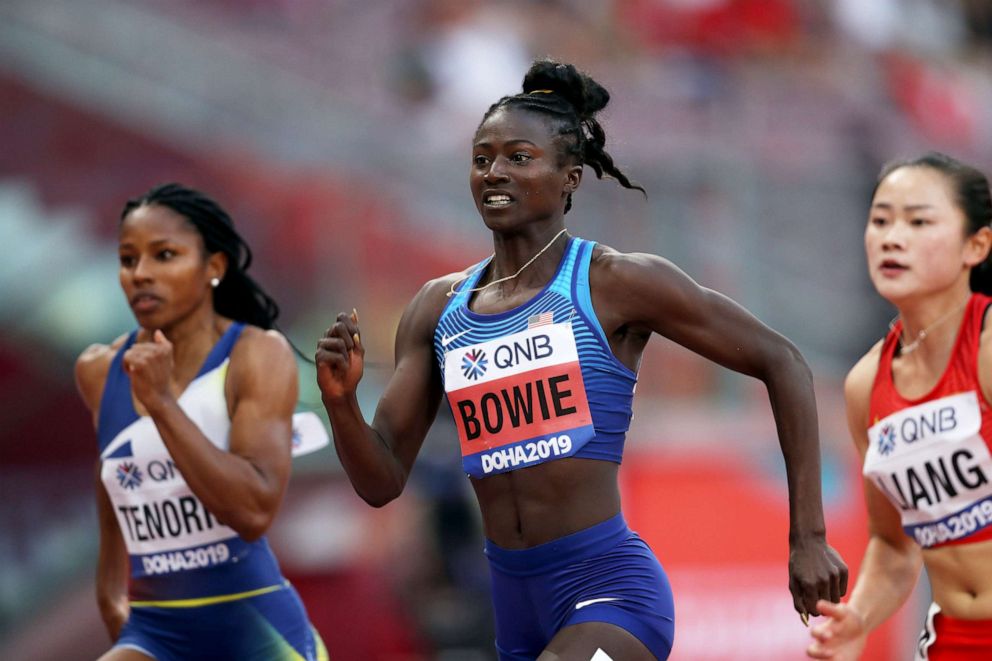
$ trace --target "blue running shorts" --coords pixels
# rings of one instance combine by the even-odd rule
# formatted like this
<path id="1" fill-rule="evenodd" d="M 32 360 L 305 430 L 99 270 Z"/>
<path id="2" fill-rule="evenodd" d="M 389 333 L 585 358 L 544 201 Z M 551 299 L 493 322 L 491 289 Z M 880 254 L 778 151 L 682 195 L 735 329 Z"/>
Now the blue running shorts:
<path id="1" fill-rule="evenodd" d="M 485 550 L 490 562 L 496 625 L 496 647 L 501 661 L 534 660 L 563 627 L 586 622 L 604 622 L 616 625 L 634 635 L 659 659 L 668 659 L 674 639 L 674 607 L 672 591 L 664 570 L 646 543 L 628 527 L 621 514 L 589 528 L 529 549 L 510 550 L 499 547 L 487 539 Z"/>
<path id="2" fill-rule="evenodd" d="M 241 594 L 198 599 L 156 602 L 132 602 L 130 615 L 115 646 L 136 649 L 160 661 L 177 661 L 231 659 L 251 661 L 325 661 L 328 656 L 322 640 L 309 622 L 302 603 L 296 591 L 287 583 Z"/>

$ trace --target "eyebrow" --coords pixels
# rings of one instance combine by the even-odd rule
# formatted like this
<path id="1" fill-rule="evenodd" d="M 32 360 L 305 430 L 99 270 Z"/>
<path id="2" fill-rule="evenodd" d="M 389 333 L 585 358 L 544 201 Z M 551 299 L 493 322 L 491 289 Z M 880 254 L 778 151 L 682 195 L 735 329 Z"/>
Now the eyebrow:
<path id="1" fill-rule="evenodd" d="M 916 211 L 933 208 L 933 206 L 928 204 L 916 204 L 914 205 L 907 205 L 903 207 L 904 210 L 909 211 Z M 889 210 L 893 209 L 893 205 L 883 202 L 878 202 L 873 204 L 873 208 L 879 208 Z"/>
<path id="2" fill-rule="evenodd" d="M 535 147 L 538 147 L 538 145 L 527 139 L 520 138 L 520 139 L 507 140 L 504 144 L 509 145 L 514 145 L 523 144 Z M 491 147 L 493 143 L 487 142 L 478 142 L 473 145 L 477 148 L 480 147 Z"/>
<path id="3" fill-rule="evenodd" d="M 174 243 L 174 240 L 170 238 L 161 238 L 150 241 L 148 245 L 152 247 L 155 247 L 166 244 Z M 119 244 L 119 248 L 130 248 L 136 245 L 132 242 L 123 242 Z"/>

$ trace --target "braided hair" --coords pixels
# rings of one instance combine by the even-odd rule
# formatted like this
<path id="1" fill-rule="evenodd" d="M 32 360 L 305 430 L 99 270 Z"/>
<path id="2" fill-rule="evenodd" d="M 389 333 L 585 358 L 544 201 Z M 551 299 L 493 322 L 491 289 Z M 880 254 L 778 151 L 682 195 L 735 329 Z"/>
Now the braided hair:
<path id="1" fill-rule="evenodd" d="M 548 117 L 557 140 L 560 144 L 559 166 L 571 162 L 591 167 L 599 180 L 608 175 L 626 188 L 645 192 L 641 186 L 633 183 L 614 163 L 613 159 L 605 149 L 606 135 L 595 115 L 609 103 L 610 96 L 607 90 L 589 76 L 570 64 L 560 63 L 549 58 L 534 61 L 523 79 L 522 93 L 502 97 L 487 110 L 479 127 L 496 112 L 505 108 L 517 108 L 539 113 Z M 565 214 L 571 209 L 571 192 L 566 199 Z"/>
<path id="2" fill-rule="evenodd" d="M 170 209 L 187 219 L 202 236 L 206 252 L 210 254 L 221 252 L 227 256 L 228 265 L 225 274 L 214 291 L 213 299 L 214 309 L 220 315 L 266 329 L 275 328 L 275 321 L 279 314 L 278 304 L 246 272 L 252 261 L 252 253 L 248 245 L 237 232 L 229 215 L 220 205 L 203 193 L 175 183 L 168 183 L 154 188 L 142 196 L 127 201 L 121 214 L 121 222 L 135 209 L 141 206 L 159 205 Z"/>
<path id="3" fill-rule="evenodd" d="M 984 227 L 992 227 L 992 198 L 989 181 L 985 174 L 976 168 L 959 161 L 943 153 L 932 151 L 915 158 L 889 162 L 881 169 L 872 198 L 882 181 L 896 170 L 906 167 L 922 167 L 931 169 L 943 175 L 949 183 L 955 202 L 964 214 L 966 221 L 966 235 L 971 236 Z M 989 256 L 982 262 L 971 268 L 969 283 L 971 291 L 992 295 L 992 251 Z"/>

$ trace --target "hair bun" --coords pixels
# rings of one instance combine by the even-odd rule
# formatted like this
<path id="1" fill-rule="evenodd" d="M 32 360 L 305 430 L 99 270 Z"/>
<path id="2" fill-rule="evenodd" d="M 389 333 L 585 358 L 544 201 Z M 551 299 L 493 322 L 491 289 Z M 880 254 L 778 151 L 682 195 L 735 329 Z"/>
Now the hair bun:
<path id="1" fill-rule="evenodd" d="M 550 59 L 542 59 L 534 62 L 525 76 L 523 82 L 523 92 L 528 93 L 545 90 L 560 95 L 574 106 L 580 118 L 589 118 L 609 104 L 610 96 L 606 89 L 586 74 L 580 71 L 572 64 L 561 63 Z"/>

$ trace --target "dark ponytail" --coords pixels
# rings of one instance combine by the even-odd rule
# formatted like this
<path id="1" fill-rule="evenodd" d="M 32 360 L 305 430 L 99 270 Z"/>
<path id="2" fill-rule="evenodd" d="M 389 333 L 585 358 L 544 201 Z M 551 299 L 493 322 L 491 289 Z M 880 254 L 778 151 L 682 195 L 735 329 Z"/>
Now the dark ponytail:
<path id="1" fill-rule="evenodd" d="M 642 187 L 631 182 L 617 166 L 605 148 L 606 138 L 605 132 L 595 116 L 609 103 L 610 95 L 600 84 L 574 66 L 547 59 L 534 61 L 524 78 L 523 93 L 502 98 L 489 108 L 482 119 L 483 124 L 494 112 L 502 108 L 519 108 L 544 114 L 554 121 L 555 134 L 561 139 L 561 164 L 571 161 L 580 165 L 588 165 L 601 180 L 605 175 L 615 179 L 622 187 L 644 191 Z M 571 209 L 571 193 L 566 200 L 565 213 Z"/>
<path id="2" fill-rule="evenodd" d="M 166 207 L 185 217 L 202 235 L 207 254 L 222 252 L 228 257 L 227 270 L 213 294 L 214 309 L 220 315 L 267 329 L 275 328 L 275 321 L 279 314 L 279 306 L 246 272 L 252 261 L 252 252 L 247 244 L 234 228 L 233 221 L 224 209 L 205 194 L 175 183 L 169 183 L 154 188 L 141 197 L 129 200 L 125 205 L 121 215 L 122 222 L 131 211 L 143 205 L 158 205 Z"/>
<path id="3" fill-rule="evenodd" d="M 988 178 L 979 170 L 940 152 L 928 152 L 914 159 L 894 161 L 887 164 L 883 167 L 877 181 L 876 188 L 884 179 L 895 171 L 904 167 L 926 167 L 943 174 L 951 184 L 955 201 L 966 217 L 966 232 L 969 237 L 982 228 L 992 226 L 992 198 Z M 971 291 L 992 295 L 992 250 L 990 255 L 981 263 L 972 268 L 969 282 Z"/>

